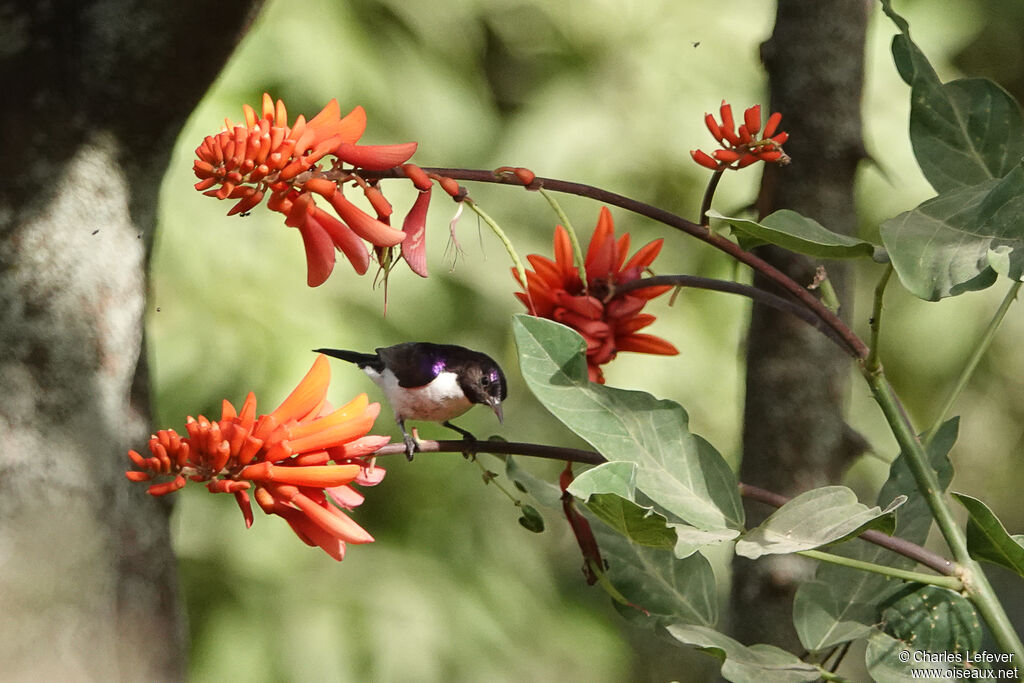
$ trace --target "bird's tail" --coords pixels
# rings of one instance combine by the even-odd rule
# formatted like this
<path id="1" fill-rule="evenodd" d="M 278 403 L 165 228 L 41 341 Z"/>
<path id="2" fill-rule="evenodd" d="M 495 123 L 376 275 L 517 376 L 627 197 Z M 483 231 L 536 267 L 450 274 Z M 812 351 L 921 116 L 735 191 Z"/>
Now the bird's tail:
<path id="1" fill-rule="evenodd" d="M 346 350 L 319 348 L 312 351 L 344 360 L 355 364 L 361 368 L 369 366 L 374 367 L 380 363 L 379 357 L 375 354 L 370 354 Z"/>

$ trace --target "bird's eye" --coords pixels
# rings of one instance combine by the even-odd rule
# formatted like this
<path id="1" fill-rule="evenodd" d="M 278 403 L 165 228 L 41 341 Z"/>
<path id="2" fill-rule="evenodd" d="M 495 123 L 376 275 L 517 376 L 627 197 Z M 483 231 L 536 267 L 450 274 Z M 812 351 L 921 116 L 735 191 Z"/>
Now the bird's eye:
<path id="1" fill-rule="evenodd" d="M 491 380 L 488 376 L 484 376 L 482 379 L 482 383 L 484 386 L 488 386 L 491 382 Z"/>

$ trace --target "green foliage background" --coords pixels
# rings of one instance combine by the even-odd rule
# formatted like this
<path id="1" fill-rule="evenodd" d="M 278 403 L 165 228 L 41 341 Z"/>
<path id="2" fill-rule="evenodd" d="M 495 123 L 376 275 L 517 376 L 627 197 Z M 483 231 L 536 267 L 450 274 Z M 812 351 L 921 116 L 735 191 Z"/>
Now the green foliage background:
<path id="1" fill-rule="evenodd" d="M 701 118 L 724 98 L 740 109 L 766 99 L 757 45 L 772 32 L 773 6 L 741 0 L 547 3 L 540 0 L 463 0 L 445 3 L 392 0 L 288 3 L 272 0 L 185 129 L 165 181 L 153 271 L 149 332 L 158 426 L 181 428 L 186 414 L 217 415 L 222 397 L 237 402 L 254 389 L 264 411 L 276 405 L 308 368 L 315 346 L 362 349 L 409 340 L 452 341 L 489 352 L 501 361 L 511 381 L 503 428 L 483 409 L 459 421 L 478 434 L 569 445 L 581 444 L 536 405 L 517 371 L 510 316 L 520 310 L 502 246 L 467 213 L 457 227 L 464 254 L 453 260 L 447 229 L 455 205 L 436 195 L 428 224 L 429 280 L 421 280 L 402 265 L 392 273 L 384 316 L 384 292 L 341 262 L 323 287 L 307 289 L 301 239 L 276 215 L 259 208 L 247 219 L 225 217 L 228 206 L 192 191 L 191 157 L 200 140 L 266 91 L 286 101 L 291 116 L 314 114 L 333 96 L 347 109 L 361 103 L 369 114 L 365 143 L 419 141 L 415 163 L 481 168 L 523 164 L 539 174 L 595 184 L 693 217 L 708 173 L 689 161 L 689 149 L 711 146 Z M 534 537 L 515 523 L 519 513 L 495 488 L 482 486 L 479 469 L 454 455 L 421 455 L 411 465 L 398 458 L 355 516 L 379 542 L 354 549 L 340 565 L 300 543 L 283 522 L 260 515 L 247 532 L 231 499 L 188 490 L 180 494 L 173 523 L 191 629 L 193 679 L 385 681 L 704 680 L 703 657 L 683 665 L 690 654 L 625 627 L 600 591 L 583 585 L 575 543 L 559 518 L 548 518 L 548 532 Z M 608 385 L 642 389 L 685 405 L 693 431 L 707 438 L 734 464 L 738 458 L 743 372 L 741 350 L 749 304 L 721 294 L 689 291 L 670 309 L 665 298 L 650 306 L 660 319 L 651 329 L 683 350 L 673 358 L 624 354 L 607 368 Z M 953 488 L 984 498 L 1013 533 L 1024 528 L 1017 492 L 1024 419 L 1024 359 L 1016 348 L 1024 324 L 1013 310 L 982 369 L 957 406 L 963 417 Z M 882 361 L 923 429 L 1006 287 L 928 305 L 890 287 Z M 863 163 L 858 182 L 863 236 L 877 239 L 877 224 L 932 195 L 913 159 L 907 137 L 908 94 L 888 55 L 893 26 L 877 12 L 870 27 L 864 112 L 866 142 L 875 164 Z M 999 0 L 947 3 L 929 0 L 896 4 L 944 80 L 957 75 L 954 59 L 1012 89 L 1024 82 L 1024 58 L 987 17 L 1013 8 Z M 509 188 L 470 185 L 470 193 L 508 231 L 520 254 L 549 253 L 555 218 L 539 195 Z M 733 265 L 703 245 L 616 210 L 616 228 L 633 233 L 633 249 L 659 236 L 667 240 L 655 269 L 730 278 Z M 871 500 L 897 450 L 867 392 L 855 383 L 850 398 L 851 423 L 868 437 L 877 452 L 853 467 L 846 482 Z M 728 175 L 715 202 L 719 212 L 737 216 L 755 196 L 757 172 Z M 360 391 L 381 398 L 361 373 L 336 363 L 331 398 L 339 404 Z M 877 266 L 861 265 L 854 317 L 864 337 Z M 597 218 L 598 205 L 566 197 L 562 202 L 585 240 Z M 415 197 L 405 183 L 391 181 L 384 188 L 400 217 Z M 398 434 L 385 408 L 375 432 Z M 554 478 L 553 464 L 529 463 L 534 471 Z M 713 557 L 724 590 L 728 565 Z M 422 427 L 424 437 L 441 436 L 444 428 Z"/>

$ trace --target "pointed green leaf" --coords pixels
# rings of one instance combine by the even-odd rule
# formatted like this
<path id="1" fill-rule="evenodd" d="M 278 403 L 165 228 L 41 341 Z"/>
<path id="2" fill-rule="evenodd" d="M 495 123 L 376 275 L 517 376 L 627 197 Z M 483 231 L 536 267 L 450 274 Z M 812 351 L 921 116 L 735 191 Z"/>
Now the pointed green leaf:
<path id="1" fill-rule="evenodd" d="M 699 552 L 680 561 L 671 551 L 637 545 L 620 535 L 597 526 L 593 529 L 607 567 L 607 576 L 618 591 L 629 600 L 632 606 L 619 606 L 620 613 L 628 620 L 638 625 L 655 626 L 678 622 L 711 625 L 717 620 L 717 590 L 714 574 L 709 562 Z"/>
<path id="2" fill-rule="evenodd" d="M 903 582 L 880 575 L 822 563 L 816 571 L 815 581 L 803 583 L 798 589 L 794 602 L 794 624 L 802 643 L 808 650 L 819 651 L 861 636 L 878 621 L 882 603 L 902 588 Z M 919 544 L 925 542 L 933 521 L 927 503 L 918 491 L 905 457 L 902 453 L 891 465 L 889 478 L 879 493 L 878 501 L 889 501 L 901 495 L 907 496 L 907 502 L 895 511 L 896 519 L 895 535 Z M 959 419 L 954 418 L 944 423 L 928 447 L 930 463 L 936 472 L 943 491 L 948 486 L 953 474 L 948 455 L 957 437 Z M 861 540 L 853 540 L 833 550 L 838 554 L 860 560 L 902 568 L 913 568 L 914 561 L 888 550 Z"/>
<path id="3" fill-rule="evenodd" d="M 628 462 L 620 461 L 618 462 L 607 462 L 587 470 L 578 475 L 569 486 L 567 490 L 576 497 L 586 501 L 593 495 L 607 493 L 615 494 L 632 501 L 635 496 L 637 464 Z"/>
<path id="4" fill-rule="evenodd" d="M 705 531 L 685 524 L 669 523 L 666 517 L 649 506 L 637 504 L 635 483 L 637 467 L 634 463 L 612 462 L 595 467 L 580 474 L 568 488 L 569 493 L 583 500 L 588 510 L 608 526 L 641 545 L 673 550 L 680 559 L 687 557 L 705 545 L 719 544 L 736 537 L 740 533 L 736 530 Z"/>
<path id="5" fill-rule="evenodd" d="M 958 188 L 942 194 L 882 224 L 881 235 L 900 280 L 909 291 L 922 299 L 933 300 L 990 287 L 994 282 L 998 273 L 1019 281 L 1024 275 L 1024 167 L 1018 165 L 1003 178 L 986 181 L 978 185 Z"/>
<path id="6" fill-rule="evenodd" d="M 1024 577 L 1024 548 L 1021 544 L 1020 537 L 1011 536 L 999 520 L 984 502 L 962 493 L 951 494 L 967 509 L 969 516 L 966 532 L 969 551 L 972 557 L 1002 566 Z"/>
<path id="7" fill-rule="evenodd" d="M 979 616 L 970 601 L 955 592 L 935 586 L 910 584 L 886 602 L 882 610 L 882 625 L 885 632 L 905 642 L 913 643 L 916 648 L 932 652 L 959 653 L 963 659 L 969 653 L 978 651 L 981 647 L 982 631 Z"/>
<path id="8" fill-rule="evenodd" d="M 668 520 L 649 507 L 643 507 L 634 502 L 637 465 L 626 462 L 608 462 L 581 473 L 567 489 L 569 493 L 583 500 L 588 510 L 611 528 L 638 544 L 672 551 L 676 544 L 676 536 L 673 530 L 667 527 Z"/>
<path id="9" fill-rule="evenodd" d="M 768 554 L 791 553 L 825 546 L 847 538 L 869 528 L 887 525 L 892 530 L 892 511 L 906 500 L 902 495 L 884 509 L 877 507 L 870 508 L 858 502 L 854 491 L 842 486 L 828 486 L 806 492 L 796 497 L 777 510 L 760 525 L 746 534 L 736 545 L 736 554 L 753 559 Z"/>
<path id="10" fill-rule="evenodd" d="M 549 411 L 611 461 L 631 462 L 637 465 L 636 486 L 662 510 L 702 529 L 742 528 L 743 514 L 736 478 L 726 462 L 709 443 L 687 430 L 688 416 L 682 407 L 671 401 L 659 400 L 644 392 L 618 389 L 589 383 L 582 337 L 571 329 L 554 322 L 526 315 L 517 315 L 514 324 L 522 374 L 531 390 Z"/>
<path id="11" fill-rule="evenodd" d="M 844 581 L 841 587 L 849 589 L 844 591 L 837 590 L 837 583 L 814 580 L 800 584 L 793 608 L 793 620 L 802 643 L 811 650 L 818 651 L 836 644 L 864 637 L 872 632 L 872 624 L 877 621 L 878 605 L 874 600 L 866 601 L 850 597 L 851 592 L 855 597 L 860 594 L 855 585 L 847 585 L 853 582 Z M 873 576 L 868 572 L 857 572 L 867 578 Z"/>
<path id="12" fill-rule="evenodd" d="M 748 647 L 714 629 L 698 626 L 679 624 L 672 624 L 666 627 L 670 634 L 682 643 L 708 652 L 722 661 L 721 675 L 726 680 L 735 683 L 763 683 L 767 681 L 783 683 L 799 683 L 819 680 L 822 674 L 818 667 L 804 662 L 794 655 L 775 646 L 759 644 Z"/>
<path id="13" fill-rule="evenodd" d="M 901 76 L 911 87 L 910 136 L 916 158 L 925 176 L 937 192 L 941 193 L 1003 177 L 1024 157 L 1024 121 L 1017 101 L 994 82 L 981 78 L 962 79 L 943 84 L 920 49 L 911 40 L 906 22 L 893 11 L 887 0 L 883 5 L 887 14 L 894 20 L 902 34 L 894 36 L 892 48 L 895 63 Z"/>
<path id="14" fill-rule="evenodd" d="M 735 539 L 740 532 L 734 529 L 705 530 L 684 524 L 671 523 L 667 525 L 675 531 L 677 540 L 674 550 L 675 555 L 681 559 L 687 557 L 697 551 L 708 546 L 721 544 Z"/>
<path id="15" fill-rule="evenodd" d="M 791 251 L 815 257 L 832 259 L 866 257 L 871 257 L 876 251 L 875 245 L 859 239 L 831 231 L 809 218 L 805 217 L 794 211 L 783 209 L 770 214 L 759 222 L 738 218 L 724 216 L 714 211 L 709 211 L 708 216 L 727 221 L 739 234 L 755 238 L 758 242 L 775 244 Z"/>
<path id="16" fill-rule="evenodd" d="M 585 506 L 600 520 L 632 541 L 640 545 L 669 550 L 674 550 L 676 543 L 676 533 L 667 526 L 667 519 L 650 508 L 645 508 L 618 495 L 617 494 L 592 494 Z"/>

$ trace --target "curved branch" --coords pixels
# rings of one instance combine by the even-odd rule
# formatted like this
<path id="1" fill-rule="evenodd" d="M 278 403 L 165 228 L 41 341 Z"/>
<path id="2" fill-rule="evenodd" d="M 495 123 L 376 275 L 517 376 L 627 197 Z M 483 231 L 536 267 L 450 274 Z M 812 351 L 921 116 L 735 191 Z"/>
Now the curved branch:
<path id="1" fill-rule="evenodd" d="M 837 344 L 844 351 L 852 355 L 852 351 L 841 336 L 811 311 L 790 300 L 766 290 L 737 282 L 689 275 L 662 275 L 644 278 L 617 285 L 614 290 L 615 294 L 651 287 L 667 285 L 703 289 L 735 294 L 746 297 L 795 316 L 819 330 Z"/>
<path id="2" fill-rule="evenodd" d="M 424 453 L 441 452 L 478 454 L 483 453 L 506 455 L 522 455 L 597 465 L 608 462 L 600 453 L 588 450 L 522 442 L 463 440 L 420 440 L 418 451 Z M 956 574 L 957 565 L 937 554 L 907 540 L 887 535 L 876 530 L 869 530 L 860 534 L 860 538 L 909 558 L 941 574 L 949 576 Z M 788 497 L 739 482 L 739 489 L 741 496 L 767 504 L 777 508 L 789 501 Z M 399 442 L 385 445 L 373 455 L 379 456 L 405 454 L 405 445 Z"/>
<path id="3" fill-rule="evenodd" d="M 423 171 L 456 179 L 519 186 L 534 190 L 542 188 L 592 199 L 642 215 L 686 233 L 716 248 L 757 271 L 799 301 L 835 333 L 855 358 L 865 359 L 869 352 L 867 345 L 834 313 L 830 310 L 812 293 L 778 269 L 754 254 L 743 249 L 735 243 L 710 231 L 708 227 L 699 225 L 661 208 L 590 185 L 550 178 L 537 177 L 527 185 L 515 175 L 498 173 L 488 170 L 435 167 L 423 167 Z M 368 179 L 406 177 L 400 167 L 381 171 L 360 171 L 361 176 Z"/>

